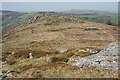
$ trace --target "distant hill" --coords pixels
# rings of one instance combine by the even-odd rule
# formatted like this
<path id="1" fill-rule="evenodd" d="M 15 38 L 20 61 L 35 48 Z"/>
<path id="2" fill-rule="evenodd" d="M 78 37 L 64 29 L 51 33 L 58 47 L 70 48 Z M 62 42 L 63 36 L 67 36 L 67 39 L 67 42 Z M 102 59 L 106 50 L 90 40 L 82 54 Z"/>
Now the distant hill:
<path id="1" fill-rule="evenodd" d="M 79 17 L 85 19 L 91 20 L 97 22 L 104 23 L 116 26 L 118 25 L 118 17 L 117 13 L 103 11 L 91 10 L 81 10 L 73 9 L 71 10 L 65 11 L 61 12 L 61 13 L 72 16 Z"/>
<path id="2" fill-rule="evenodd" d="M 6 17 L 8 16 L 12 16 L 17 17 L 23 15 L 23 13 L 13 11 L 3 10 L 1 11 L 0 10 L 0 14 L 1 12 L 4 19 Z"/>
<path id="3" fill-rule="evenodd" d="M 26 18 L 33 16 L 39 13 L 36 12 L 32 13 L 24 13 L 12 11 L 4 10 L 0 11 L 2 12 L 2 20 L 3 30 L 5 30 L 13 26 L 14 26 L 23 21 L 27 19 Z"/>
<path id="4" fill-rule="evenodd" d="M 6 10 L 0 10 L 0 12 L 5 13 L 19 13 L 19 12 Z"/>
<path id="5" fill-rule="evenodd" d="M 3 11 L 0 11 L 2 14 L 2 20 L 3 30 L 8 29 L 6 28 L 13 26 L 16 22 L 15 23 L 16 20 L 14 19 L 18 18 L 18 17 L 23 15 L 23 13 L 21 13 L 13 11 L 5 10 L 1 10 Z"/>
<path id="6" fill-rule="evenodd" d="M 83 15 L 94 15 L 97 14 L 95 15 L 100 14 L 108 14 L 108 12 L 103 11 L 91 10 L 81 10 L 73 9 L 71 10 L 60 12 L 66 14 L 70 14 Z"/>

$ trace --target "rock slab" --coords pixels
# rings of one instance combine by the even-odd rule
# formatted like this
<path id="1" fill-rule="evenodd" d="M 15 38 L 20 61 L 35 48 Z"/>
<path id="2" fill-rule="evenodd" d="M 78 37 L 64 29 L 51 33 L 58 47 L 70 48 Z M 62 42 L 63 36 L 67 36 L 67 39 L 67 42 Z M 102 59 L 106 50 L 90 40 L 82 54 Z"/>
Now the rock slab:
<path id="1" fill-rule="evenodd" d="M 71 64 L 77 66 L 80 68 L 83 68 L 87 66 L 95 66 L 106 69 L 110 69 L 115 70 L 119 68 L 118 63 L 119 62 L 115 60 L 118 60 L 120 49 L 119 44 L 120 46 L 120 42 L 116 41 L 109 44 L 109 45 L 97 54 L 89 56 L 83 58 L 79 58 L 77 61 L 77 62 Z"/>

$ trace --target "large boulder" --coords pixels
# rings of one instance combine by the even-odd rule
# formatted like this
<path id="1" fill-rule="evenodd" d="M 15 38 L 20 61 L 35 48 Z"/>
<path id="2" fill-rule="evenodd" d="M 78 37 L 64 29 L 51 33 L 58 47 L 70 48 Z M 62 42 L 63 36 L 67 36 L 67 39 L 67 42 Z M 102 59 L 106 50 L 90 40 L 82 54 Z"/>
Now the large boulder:
<path id="1" fill-rule="evenodd" d="M 80 59 L 75 63 L 72 63 L 72 65 L 79 66 L 77 67 L 83 68 L 87 66 L 96 66 L 102 68 L 116 70 L 114 69 L 118 69 L 118 61 L 114 61 L 117 60 L 118 60 L 118 56 L 119 56 L 118 52 L 120 51 L 119 49 L 120 47 L 119 46 L 120 42 L 116 41 L 111 43 L 105 48 L 103 49 L 105 50 L 103 50 L 97 54 L 82 58 L 78 58 Z"/>

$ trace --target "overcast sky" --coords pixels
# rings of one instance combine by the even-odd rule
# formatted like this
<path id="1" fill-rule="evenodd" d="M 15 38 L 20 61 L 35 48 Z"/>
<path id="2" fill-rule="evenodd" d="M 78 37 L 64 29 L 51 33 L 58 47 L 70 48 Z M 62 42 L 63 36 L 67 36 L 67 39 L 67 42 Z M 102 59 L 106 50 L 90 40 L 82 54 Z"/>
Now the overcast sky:
<path id="1" fill-rule="evenodd" d="M 3 2 L 119 2 L 120 0 L 0 0 Z"/>
<path id="2" fill-rule="evenodd" d="M 41 11 L 55 11 L 59 12 L 60 11 L 64 11 L 74 9 L 83 9 L 94 10 L 109 11 L 113 11 L 111 12 L 119 10 L 118 9 L 118 3 L 116 2 L 3 2 L 2 5 L 2 9 L 5 10 L 9 10 L 22 12 L 26 12 Z"/>

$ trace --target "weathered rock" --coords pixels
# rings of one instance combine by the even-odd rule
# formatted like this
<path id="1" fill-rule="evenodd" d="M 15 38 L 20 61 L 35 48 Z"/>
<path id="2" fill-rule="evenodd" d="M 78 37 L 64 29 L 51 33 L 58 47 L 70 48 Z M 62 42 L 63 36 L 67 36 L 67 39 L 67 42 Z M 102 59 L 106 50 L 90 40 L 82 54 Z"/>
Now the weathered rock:
<path id="1" fill-rule="evenodd" d="M 36 17 L 32 17 L 28 19 L 27 23 L 30 24 L 35 22 L 39 17 L 40 16 L 34 16 Z"/>
<path id="2" fill-rule="evenodd" d="M 83 49 L 79 49 L 79 52 L 85 52 L 87 51 Z"/>
<path id="3" fill-rule="evenodd" d="M 92 53 L 96 53 L 99 52 L 93 49 L 86 48 L 85 50 L 83 49 L 78 48 L 78 51 L 81 52 L 87 52 Z"/>
<path id="4" fill-rule="evenodd" d="M 40 20 L 41 21 L 45 20 L 45 17 L 41 17 Z"/>
<path id="5" fill-rule="evenodd" d="M 5 75 L 1 75 L 0 78 L 1 79 L 7 78 L 7 76 Z"/>
<path id="6" fill-rule="evenodd" d="M 63 53 L 68 51 L 68 49 L 63 49 L 59 52 Z"/>
<path id="7" fill-rule="evenodd" d="M 72 57 L 68 60 L 71 61 L 78 61 L 82 58 L 79 56 L 75 57 Z"/>
<path id="8" fill-rule="evenodd" d="M 103 60 L 101 61 L 97 62 L 99 61 L 93 63 L 92 66 L 95 66 L 107 69 L 114 69 L 112 70 L 117 69 L 118 69 L 118 62 L 114 61 Z"/>
<path id="9" fill-rule="evenodd" d="M 87 66 L 95 66 L 107 69 L 112 69 L 113 70 L 118 69 L 119 66 L 117 61 L 113 61 L 116 59 L 118 59 L 118 51 L 120 47 L 119 46 L 120 42 L 116 41 L 117 42 L 113 42 L 110 44 L 103 50 L 97 54 L 89 56 L 82 58 L 79 59 L 76 63 L 72 63 L 72 65 L 79 66 L 77 67 L 83 68 Z M 112 61 L 109 61 L 106 59 L 110 58 Z"/>
<path id="10" fill-rule="evenodd" d="M 0 75 L 0 79 L 8 78 L 16 75 L 20 73 L 20 72 L 12 70 L 8 71 L 7 72 L 7 73 Z"/>
<path id="11" fill-rule="evenodd" d="M 4 78 L 3 77 L 3 73 L 1 71 L 0 75 L 0 79 Z"/>
<path id="12" fill-rule="evenodd" d="M 33 24 L 39 17 L 40 16 L 35 16 L 32 21 Z"/>
<path id="13" fill-rule="evenodd" d="M 32 22 L 30 17 L 27 22 L 29 24 L 33 23 Z"/>
<path id="14" fill-rule="evenodd" d="M 86 48 L 86 51 L 90 53 L 97 53 L 98 51 L 91 49 Z"/>

